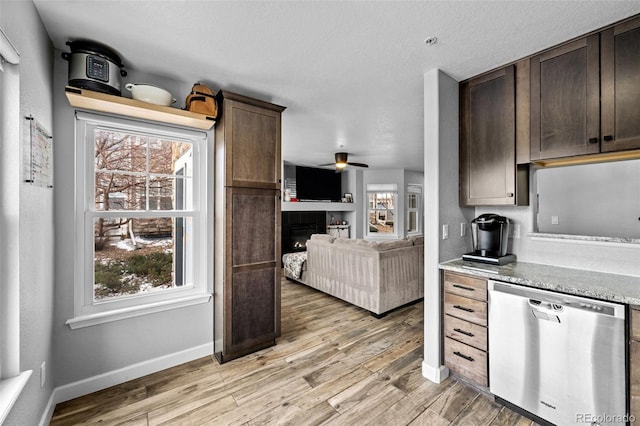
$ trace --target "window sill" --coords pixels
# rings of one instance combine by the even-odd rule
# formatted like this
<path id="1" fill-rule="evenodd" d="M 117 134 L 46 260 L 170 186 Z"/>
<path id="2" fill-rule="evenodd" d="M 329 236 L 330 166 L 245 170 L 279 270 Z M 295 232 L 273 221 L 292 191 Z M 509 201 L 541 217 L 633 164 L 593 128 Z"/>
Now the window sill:
<path id="1" fill-rule="evenodd" d="M 204 294 L 190 296 L 159 302 L 141 305 L 128 308 L 119 309 L 82 316 L 77 317 L 67 320 L 66 323 L 72 329 L 78 329 L 121 320 L 150 314 L 179 308 L 186 307 L 209 302 L 213 295 L 206 293 Z"/>
<path id="2" fill-rule="evenodd" d="M 9 413 L 29 379 L 32 373 L 32 370 L 28 370 L 19 374 L 18 376 L 0 381 L 0 424 L 3 424 Z"/>

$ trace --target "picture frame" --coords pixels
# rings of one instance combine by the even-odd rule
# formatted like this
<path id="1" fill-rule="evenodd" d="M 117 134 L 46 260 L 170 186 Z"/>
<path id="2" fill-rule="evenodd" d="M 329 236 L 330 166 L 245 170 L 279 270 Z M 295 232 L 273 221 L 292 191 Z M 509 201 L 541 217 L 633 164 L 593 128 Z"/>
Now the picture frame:
<path id="1" fill-rule="evenodd" d="M 344 197 L 345 202 L 351 203 L 353 202 L 353 198 L 351 193 L 346 193 L 345 192 Z"/>

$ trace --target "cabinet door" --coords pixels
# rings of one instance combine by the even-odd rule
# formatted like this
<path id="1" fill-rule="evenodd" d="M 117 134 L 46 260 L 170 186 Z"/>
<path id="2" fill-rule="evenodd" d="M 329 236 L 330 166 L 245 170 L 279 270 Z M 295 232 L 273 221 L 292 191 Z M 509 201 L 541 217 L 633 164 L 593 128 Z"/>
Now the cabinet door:
<path id="1" fill-rule="evenodd" d="M 599 40 L 596 34 L 546 52 L 531 59 L 531 160 L 545 159 L 594 153 L 600 152 L 599 127 Z"/>
<path id="2" fill-rule="evenodd" d="M 640 418 L 640 342 L 633 340 L 630 343 L 630 414 L 636 417 L 636 419 Z"/>
<path id="3" fill-rule="evenodd" d="M 216 355 L 223 362 L 275 344 L 275 339 L 280 331 L 280 201 L 279 191 L 245 188 L 226 188 L 226 203 L 227 227 L 225 247 L 224 324 L 223 347 L 222 353 Z"/>
<path id="4" fill-rule="evenodd" d="M 640 18 L 617 25 L 601 33 L 601 48 L 602 120 L 602 137 L 601 150 L 605 152 L 640 148 Z"/>
<path id="5" fill-rule="evenodd" d="M 225 151 L 217 150 L 216 155 L 224 156 L 225 164 L 217 164 L 226 172 L 224 178 L 225 186 L 280 189 L 281 175 L 281 111 L 285 109 L 279 106 L 228 92 L 222 92 L 217 97 L 222 100 L 223 108 L 223 113 L 216 128 L 216 145 Z"/>
<path id="6" fill-rule="evenodd" d="M 515 169 L 515 98 L 514 65 L 469 81 L 461 86 L 461 104 L 460 173 L 460 204 L 465 205 L 515 205 Z"/>

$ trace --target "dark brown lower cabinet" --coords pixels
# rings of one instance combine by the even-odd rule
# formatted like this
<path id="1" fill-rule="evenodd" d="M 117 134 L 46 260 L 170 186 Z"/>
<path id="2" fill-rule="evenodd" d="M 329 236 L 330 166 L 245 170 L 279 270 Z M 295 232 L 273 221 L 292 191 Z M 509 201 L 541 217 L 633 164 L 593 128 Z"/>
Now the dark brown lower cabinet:
<path id="1" fill-rule="evenodd" d="M 226 188 L 224 204 L 224 220 L 215 222 L 222 224 L 216 227 L 216 238 L 218 242 L 216 260 L 216 268 L 222 268 L 222 279 L 216 279 L 214 321 L 214 353 L 219 362 L 224 362 L 273 345 L 279 332 L 280 318 L 280 199 L 278 190 L 247 188 Z"/>
<path id="2" fill-rule="evenodd" d="M 487 280 L 479 278 L 445 271 L 443 281 L 444 299 L 443 303 L 444 363 L 452 372 L 485 388 L 489 386 L 488 367 L 488 332 L 487 315 L 488 311 L 487 294 Z"/>
<path id="3" fill-rule="evenodd" d="M 631 316 L 630 339 L 629 361 L 630 369 L 629 375 L 630 397 L 630 415 L 634 416 L 636 419 L 640 419 L 640 306 L 632 306 L 630 312 Z"/>

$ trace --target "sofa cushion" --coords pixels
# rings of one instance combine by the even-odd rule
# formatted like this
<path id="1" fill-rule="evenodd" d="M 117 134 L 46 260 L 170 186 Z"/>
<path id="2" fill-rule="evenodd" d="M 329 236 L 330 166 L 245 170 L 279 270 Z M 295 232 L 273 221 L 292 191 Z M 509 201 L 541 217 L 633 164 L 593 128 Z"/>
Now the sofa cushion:
<path id="1" fill-rule="evenodd" d="M 410 241 L 416 246 L 420 245 L 424 245 L 424 237 L 422 236 L 409 236 L 405 238 Z"/>
<path id="2" fill-rule="evenodd" d="M 338 238 L 334 240 L 334 245 L 339 246 L 356 246 L 357 244 L 360 240 L 353 239 L 347 238 Z"/>
<path id="3" fill-rule="evenodd" d="M 333 243 L 336 238 L 328 234 L 312 234 L 310 237 L 311 240 L 318 242 L 323 241 L 329 243 Z"/>
<path id="4" fill-rule="evenodd" d="M 338 244 L 346 246 L 348 245 L 354 248 L 366 250 L 377 251 L 383 251 L 406 247 L 414 246 L 412 242 L 407 240 L 391 240 L 375 242 L 376 241 L 359 240 L 355 240 L 337 239 L 334 244 Z"/>
<path id="5" fill-rule="evenodd" d="M 413 246 L 413 242 L 405 240 L 390 240 L 386 241 L 376 242 L 376 250 L 381 251 L 390 250 L 400 248 Z"/>

